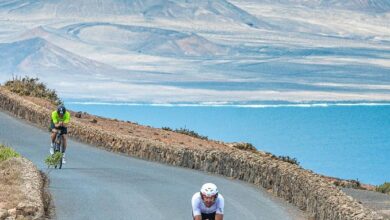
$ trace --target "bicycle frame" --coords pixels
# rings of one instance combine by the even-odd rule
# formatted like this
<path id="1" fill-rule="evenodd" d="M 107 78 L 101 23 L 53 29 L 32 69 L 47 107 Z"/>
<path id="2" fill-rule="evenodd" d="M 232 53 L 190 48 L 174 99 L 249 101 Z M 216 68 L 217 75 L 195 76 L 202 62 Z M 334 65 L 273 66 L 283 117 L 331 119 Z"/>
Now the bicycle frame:
<path id="1" fill-rule="evenodd" d="M 61 133 L 60 129 L 58 132 L 57 130 L 56 137 L 54 143 L 54 150 L 55 154 L 57 152 L 63 153 L 63 143 L 64 143 L 62 131 Z M 62 156 L 61 158 L 58 165 L 59 169 L 63 168 L 62 167 Z M 54 167 L 57 168 L 57 165 Z"/>

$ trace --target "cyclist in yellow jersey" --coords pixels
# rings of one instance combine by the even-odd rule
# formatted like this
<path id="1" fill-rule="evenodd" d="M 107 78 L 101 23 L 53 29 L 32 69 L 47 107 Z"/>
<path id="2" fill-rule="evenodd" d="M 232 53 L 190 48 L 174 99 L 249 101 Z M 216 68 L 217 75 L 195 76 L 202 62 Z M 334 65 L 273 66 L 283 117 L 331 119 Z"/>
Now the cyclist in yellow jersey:
<path id="1" fill-rule="evenodd" d="M 54 155 L 54 148 L 53 148 L 56 135 L 56 133 L 60 130 L 63 135 L 64 141 L 63 158 L 63 163 L 66 163 L 65 158 L 65 154 L 67 143 L 66 137 L 67 131 L 67 126 L 70 121 L 70 114 L 63 105 L 59 105 L 61 106 L 58 106 L 57 110 L 53 111 L 51 115 L 51 142 L 50 153 Z"/>

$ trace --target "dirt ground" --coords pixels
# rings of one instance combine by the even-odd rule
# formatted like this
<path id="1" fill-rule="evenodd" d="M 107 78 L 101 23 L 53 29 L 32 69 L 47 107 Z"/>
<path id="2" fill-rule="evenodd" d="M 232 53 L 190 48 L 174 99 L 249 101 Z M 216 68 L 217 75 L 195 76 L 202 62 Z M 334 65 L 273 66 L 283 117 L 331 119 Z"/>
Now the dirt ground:
<path id="1" fill-rule="evenodd" d="M 20 164 L 8 160 L 0 163 L 0 209 L 11 209 L 17 206 L 19 202 L 27 199 L 23 193 L 21 187 L 24 184 L 20 178 L 21 174 L 21 168 Z"/>
<path id="2" fill-rule="evenodd" d="M 44 184 L 45 182 L 43 177 L 32 162 L 22 157 L 11 158 L 0 163 L 0 219 L 46 219 L 46 213 L 50 213 L 46 209 L 45 204 L 50 204 L 50 198 L 46 192 L 45 194 Z"/>

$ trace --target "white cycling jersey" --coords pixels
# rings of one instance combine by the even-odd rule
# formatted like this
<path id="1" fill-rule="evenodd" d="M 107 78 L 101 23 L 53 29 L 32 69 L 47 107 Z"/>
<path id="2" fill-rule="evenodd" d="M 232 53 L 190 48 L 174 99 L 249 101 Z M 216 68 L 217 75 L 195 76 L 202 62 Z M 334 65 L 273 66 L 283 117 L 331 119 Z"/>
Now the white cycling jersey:
<path id="1" fill-rule="evenodd" d="M 194 216 L 201 215 L 201 213 L 208 214 L 215 212 L 217 213 L 215 214 L 223 214 L 224 210 L 224 199 L 222 195 L 220 194 L 218 194 L 218 196 L 214 204 L 210 207 L 206 207 L 203 201 L 199 192 L 198 192 L 194 194 L 192 198 L 192 208 L 193 214 Z"/>

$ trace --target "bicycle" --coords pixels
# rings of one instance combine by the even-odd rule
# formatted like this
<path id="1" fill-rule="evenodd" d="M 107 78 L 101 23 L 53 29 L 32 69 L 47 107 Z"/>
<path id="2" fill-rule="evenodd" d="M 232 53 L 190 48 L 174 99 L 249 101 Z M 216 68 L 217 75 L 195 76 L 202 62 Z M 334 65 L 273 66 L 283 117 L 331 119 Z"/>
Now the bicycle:
<path id="1" fill-rule="evenodd" d="M 54 147 L 53 145 L 54 150 L 54 154 L 57 154 L 55 153 L 60 152 L 61 154 L 61 156 L 57 165 L 54 166 L 55 169 L 57 169 L 57 166 L 60 170 L 62 167 L 63 159 L 63 155 L 64 141 L 63 134 L 60 129 L 59 131 L 58 129 L 54 143 Z"/>

